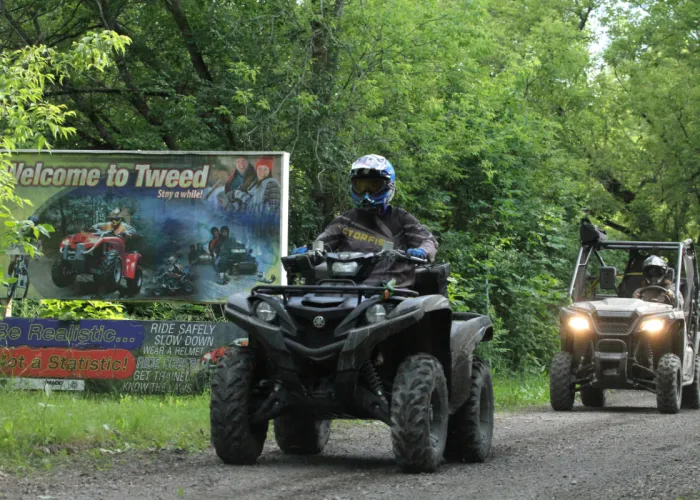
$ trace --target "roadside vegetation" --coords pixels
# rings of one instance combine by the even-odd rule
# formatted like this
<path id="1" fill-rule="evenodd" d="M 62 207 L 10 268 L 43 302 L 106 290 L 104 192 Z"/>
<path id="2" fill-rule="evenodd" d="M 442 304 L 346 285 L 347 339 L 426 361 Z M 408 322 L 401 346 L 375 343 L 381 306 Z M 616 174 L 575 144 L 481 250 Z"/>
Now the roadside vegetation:
<path id="1" fill-rule="evenodd" d="M 3 409 L 0 413 L 0 470 L 9 473 L 25 473 L 36 468 L 50 468 L 64 458 L 77 454 L 86 454 L 96 457 L 106 457 L 132 451 L 174 450 L 184 452 L 200 451 L 209 447 L 209 393 L 193 396 L 131 396 L 95 395 L 13 391 L 0 388 L 0 397 Z M 548 381 L 546 377 L 529 376 L 524 378 L 495 378 L 495 398 L 497 411 L 509 411 L 532 405 L 545 404 L 548 399 Z M 352 425 L 352 421 L 335 421 L 333 425 Z"/>

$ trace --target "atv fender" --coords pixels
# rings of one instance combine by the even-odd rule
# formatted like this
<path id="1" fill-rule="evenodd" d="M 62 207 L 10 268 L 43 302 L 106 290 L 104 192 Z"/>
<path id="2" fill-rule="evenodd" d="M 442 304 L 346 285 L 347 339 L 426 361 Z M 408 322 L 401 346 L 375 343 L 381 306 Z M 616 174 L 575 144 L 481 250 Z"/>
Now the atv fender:
<path id="1" fill-rule="evenodd" d="M 339 357 L 337 380 L 340 387 L 349 393 L 354 391 L 361 366 L 370 358 L 373 350 L 393 336 L 410 336 L 410 342 L 401 342 L 402 354 L 411 354 L 425 352 L 434 355 L 444 367 L 451 367 L 449 338 L 451 311 L 448 299 L 439 295 L 429 295 L 404 300 L 389 313 L 383 322 L 350 330 Z M 451 383 L 451 370 L 444 368 L 449 391 Z"/>
<path id="2" fill-rule="evenodd" d="M 473 357 L 473 352 L 480 342 L 491 340 L 493 333 L 493 326 L 489 316 L 472 313 L 453 313 L 453 318 L 450 336 L 450 345 L 452 360 L 452 390 L 450 404 L 450 414 L 456 412 L 469 397 L 471 386 L 471 376 Z"/>
<path id="3" fill-rule="evenodd" d="M 140 263 L 141 255 L 135 252 L 126 254 L 123 272 L 124 277 L 128 279 L 134 279 L 136 276 L 136 272 Z"/>

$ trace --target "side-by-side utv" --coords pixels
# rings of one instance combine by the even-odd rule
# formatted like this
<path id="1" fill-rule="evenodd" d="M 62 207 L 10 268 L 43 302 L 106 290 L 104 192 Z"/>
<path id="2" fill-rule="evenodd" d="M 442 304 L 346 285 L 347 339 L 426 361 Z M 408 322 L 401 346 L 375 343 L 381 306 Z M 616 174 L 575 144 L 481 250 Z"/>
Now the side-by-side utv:
<path id="1" fill-rule="evenodd" d="M 227 464 L 254 464 L 262 451 L 271 419 L 274 423 L 274 434 L 281 451 L 292 454 L 319 454 L 328 441 L 331 419 L 363 419 L 383 421 L 390 427 L 394 454 L 403 471 L 430 472 L 445 459 L 476 462 L 485 460 L 490 452 L 493 424 L 493 391 L 489 366 L 472 354 L 479 342 L 491 340 L 493 328 L 488 316 L 470 313 L 453 313 L 445 295 L 449 265 L 426 266 L 426 262 L 387 246 L 377 253 L 336 253 L 325 251 L 321 243 L 308 253 L 282 258 L 287 274 L 304 276 L 307 285 L 257 286 L 250 293 L 231 296 L 225 308 L 225 316 L 248 333 L 248 344 L 230 348 L 218 363 L 211 389 L 211 438 L 217 454 Z M 377 264 L 387 259 L 399 259 L 421 267 L 413 289 L 396 289 L 390 286 L 368 286 L 363 284 Z M 329 277 L 319 280 L 318 274 Z"/>
<path id="2" fill-rule="evenodd" d="M 646 390 L 655 393 L 659 412 L 676 413 L 682 408 L 700 409 L 700 362 L 698 356 L 698 271 L 695 246 L 692 240 L 673 242 L 606 241 L 606 234 L 586 221 L 581 227 L 582 242 L 569 291 L 571 304 L 560 311 L 561 350 L 553 359 L 550 372 L 550 402 L 555 411 L 572 410 L 576 392 L 580 392 L 582 404 L 589 407 L 604 407 L 606 389 Z M 652 254 L 668 262 L 663 286 L 649 284 L 642 273 L 644 263 Z M 625 269 L 619 274 L 617 266 Z"/>

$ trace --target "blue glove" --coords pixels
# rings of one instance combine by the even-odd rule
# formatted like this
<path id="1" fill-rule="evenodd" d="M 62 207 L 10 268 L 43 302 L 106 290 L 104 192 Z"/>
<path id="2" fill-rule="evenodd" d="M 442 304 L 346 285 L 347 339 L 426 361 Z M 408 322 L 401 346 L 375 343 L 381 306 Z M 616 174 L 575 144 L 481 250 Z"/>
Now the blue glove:
<path id="1" fill-rule="evenodd" d="M 292 255 L 295 255 L 304 254 L 308 252 L 308 250 L 306 246 L 302 247 L 295 248 L 292 252 Z"/>
<path id="2" fill-rule="evenodd" d="M 423 259 L 427 259 L 427 255 L 426 251 L 420 248 L 410 248 L 412 249 L 408 249 L 406 253 L 410 256 L 419 258 Z"/>

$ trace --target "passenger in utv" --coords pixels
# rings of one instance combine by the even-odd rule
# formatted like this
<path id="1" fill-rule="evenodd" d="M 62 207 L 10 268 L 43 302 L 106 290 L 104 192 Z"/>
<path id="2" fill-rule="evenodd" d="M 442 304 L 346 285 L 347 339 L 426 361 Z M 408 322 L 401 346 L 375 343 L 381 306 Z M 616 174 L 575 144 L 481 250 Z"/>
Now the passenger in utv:
<path id="1" fill-rule="evenodd" d="M 644 280 L 641 288 L 635 290 L 633 297 L 650 302 L 657 302 L 675 304 L 675 282 L 667 278 L 668 266 L 664 260 L 655 255 L 651 255 L 645 261 L 643 267 L 643 272 Z M 683 296 L 679 295 L 679 304 L 683 308 Z"/>
<path id="2" fill-rule="evenodd" d="M 355 207 L 334 219 L 318 237 L 316 241 L 322 241 L 331 252 L 375 252 L 382 249 L 385 242 L 393 242 L 396 249 L 406 251 L 408 255 L 434 261 L 438 246 L 436 239 L 415 217 L 402 208 L 391 206 L 390 203 L 396 191 L 396 180 L 394 168 L 386 158 L 373 154 L 360 157 L 354 162 L 350 170 L 351 194 Z M 415 266 L 409 263 L 396 261 L 378 264 L 372 274 L 364 283 L 368 285 L 379 285 L 395 278 L 397 287 L 409 287 L 413 285 L 415 277 Z M 306 246 L 294 249 L 293 254 L 307 253 Z"/>

